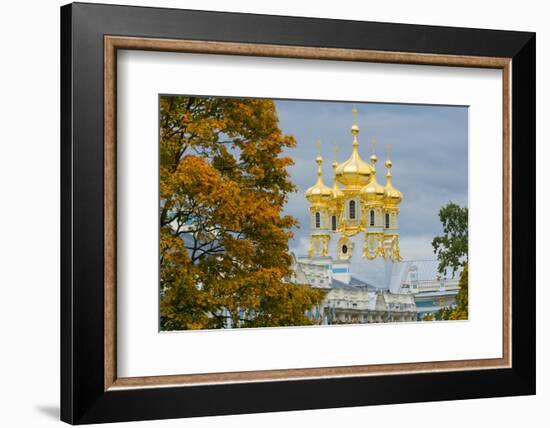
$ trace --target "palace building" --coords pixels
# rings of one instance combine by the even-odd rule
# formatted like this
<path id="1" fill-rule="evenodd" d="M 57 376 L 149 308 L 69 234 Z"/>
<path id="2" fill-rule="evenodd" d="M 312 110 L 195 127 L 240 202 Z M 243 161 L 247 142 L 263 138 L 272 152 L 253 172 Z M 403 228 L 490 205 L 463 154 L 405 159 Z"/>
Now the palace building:
<path id="1" fill-rule="evenodd" d="M 423 295 L 424 291 L 412 287 L 410 278 L 414 276 L 419 264 L 409 261 L 403 263 L 399 243 L 399 224 L 398 219 L 403 195 L 393 184 L 389 145 L 385 165 L 385 184 L 380 183 L 383 169 L 378 167 L 374 139 L 372 153 L 368 163 L 362 159 L 359 152 L 359 128 L 357 124 L 357 110 L 353 107 L 353 116 L 351 153 L 348 159 L 341 163 L 334 161 L 332 165 L 333 172 L 332 185 L 325 184 L 322 166 L 324 161 L 318 144 L 316 183 L 305 192 L 310 214 L 310 238 L 308 255 L 293 258 L 294 282 L 307 283 L 314 287 L 325 288 L 327 292 L 321 308 L 316 308 L 310 316 L 320 324 L 359 323 L 405 321 L 416 321 L 421 315 L 439 309 L 438 303 L 447 306 L 454 304 L 457 288 L 448 291 L 437 279 L 437 291 L 430 287 L 427 295 Z M 418 311 L 417 302 L 426 309 Z"/>

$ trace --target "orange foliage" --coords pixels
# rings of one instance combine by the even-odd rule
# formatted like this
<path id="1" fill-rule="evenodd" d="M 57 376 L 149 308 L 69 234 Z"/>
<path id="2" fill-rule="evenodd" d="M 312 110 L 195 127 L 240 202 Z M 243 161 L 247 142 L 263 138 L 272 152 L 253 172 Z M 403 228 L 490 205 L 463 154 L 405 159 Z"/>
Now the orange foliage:
<path id="1" fill-rule="evenodd" d="M 285 326 L 310 324 L 304 313 L 322 299 L 322 293 L 305 285 L 290 284 L 284 280 L 291 274 L 288 242 L 296 219 L 281 214 L 288 193 L 295 190 L 286 169 L 293 161 L 281 155 L 282 149 L 296 145 L 294 138 L 280 131 L 274 103 L 268 100 L 198 97 L 162 96 L 160 102 L 160 227 L 161 328 L 165 330 L 219 328 L 226 327 L 225 315 L 231 319 L 233 327 Z"/>

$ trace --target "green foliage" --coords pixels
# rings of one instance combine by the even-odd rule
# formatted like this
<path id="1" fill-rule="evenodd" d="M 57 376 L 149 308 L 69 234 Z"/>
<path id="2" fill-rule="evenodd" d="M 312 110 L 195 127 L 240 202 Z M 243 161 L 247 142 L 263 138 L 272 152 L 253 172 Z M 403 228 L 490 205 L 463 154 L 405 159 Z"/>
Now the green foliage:
<path id="1" fill-rule="evenodd" d="M 439 210 L 439 217 L 443 226 L 444 235 L 435 237 L 432 242 L 432 246 L 439 261 L 438 270 L 440 274 L 443 274 L 447 268 L 452 268 L 453 277 L 456 272 L 466 264 L 468 260 L 468 207 L 461 207 L 454 203 L 450 202 Z"/>
<path id="2" fill-rule="evenodd" d="M 439 263 L 438 268 L 439 274 L 444 274 L 447 268 L 452 268 L 453 277 L 457 271 L 462 269 L 459 284 L 460 288 L 456 298 L 456 306 L 444 308 L 440 309 L 433 317 L 437 320 L 464 320 L 468 319 L 468 208 L 450 202 L 439 210 L 439 217 L 443 226 L 444 235 L 435 237 L 432 242 L 433 249 L 437 256 Z"/>

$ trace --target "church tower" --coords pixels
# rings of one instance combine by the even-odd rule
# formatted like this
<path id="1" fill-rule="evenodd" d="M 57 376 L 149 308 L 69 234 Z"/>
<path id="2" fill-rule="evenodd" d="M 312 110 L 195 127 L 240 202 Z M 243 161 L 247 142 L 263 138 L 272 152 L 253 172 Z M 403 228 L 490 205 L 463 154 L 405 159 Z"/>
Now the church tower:
<path id="1" fill-rule="evenodd" d="M 387 170 L 386 175 L 386 180 L 384 206 L 384 228 L 385 234 L 384 257 L 396 261 L 402 260 L 400 253 L 399 244 L 398 222 L 399 206 L 403 198 L 402 193 L 392 185 L 392 175 L 391 173 L 392 163 L 390 159 L 390 147 L 388 144 L 387 149 L 387 158 L 385 165 Z"/>
<path id="2" fill-rule="evenodd" d="M 343 186 L 341 190 L 343 194 L 341 207 L 338 214 L 341 220 L 337 232 L 340 236 L 338 241 L 337 254 L 336 258 L 339 260 L 348 260 L 352 258 L 354 254 L 354 246 L 351 238 L 361 232 L 364 228 L 365 221 L 361 198 L 361 192 L 362 188 L 370 183 L 374 172 L 372 166 L 363 160 L 359 153 L 359 144 L 358 140 L 359 128 L 357 124 L 357 111 L 354 106 L 353 111 L 354 119 L 351 131 L 353 138 L 351 154 L 349 158 L 334 169 L 335 180 Z"/>
<path id="3" fill-rule="evenodd" d="M 386 191 L 385 187 L 378 183 L 376 167 L 377 159 L 375 152 L 375 141 L 373 138 L 372 143 L 373 151 L 370 159 L 373 172 L 371 182 L 361 189 L 361 198 L 363 203 L 365 218 L 364 228 L 365 232 L 363 250 L 363 256 L 370 260 L 372 260 L 379 256 L 385 257 L 384 244 L 385 235 L 384 214 L 384 205 L 386 197 Z"/>
<path id="4" fill-rule="evenodd" d="M 358 136 L 357 111 L 354 106 L 353 111 L 354 120 L 351 128 L 352 140 L 351 155 L 347 160 L 339 164 L 336 160 L 332 163 L 334 180 L 332 188 L 324 184 L 322 169 L 323 160 L 318 141 L 317 172 L 317 182 L 306 191 L 306 198 L 309 204 L 310 218 L 310 237 L 309 256 L 313 258 L 329 257 L 329 242 L 332 234 L 337 240 L 336 254 L 331 254 L 334 277 L 339 279 L 337 273 L 342 274 L 345 282 L 349 282 L 349 268 L 351 259 L 358 256 L 354 254 L 357 250 L 367 263 L 376 259 L 383 259 L 385 264 L 401 260 L 399 245 L 398 223 L 399 205 L 403 198 L 402 193 L 392 185 L 392 181 L 390 153 L 389 146 L 387 152 L 385 185 L 379 184 L 377 174 L 377 157 L 375 151 L 376 141 L 372 140 L 372 154 L 368 163 L 360 157 Z M 363 239 L 362 248 L 354 248 L 358 238 Z"/>
<path id="5" fill-rule="evenodd" d="M 333 193 L 331 189 L 323 183 L 323 173 L 322 169 L 323 159 L 320 154 L 320 141 L 318 141 L 319 152 L 316 160 L 317 166 L 317 180 L 315 184 L 307 190 L 305 195 L 310 205 L 309 209 L 310 213 L 310 236 L 309 257 L 324 257 L 328 256 L 328 245 L 330 237 L 329 232 L 329 212 Z"/>

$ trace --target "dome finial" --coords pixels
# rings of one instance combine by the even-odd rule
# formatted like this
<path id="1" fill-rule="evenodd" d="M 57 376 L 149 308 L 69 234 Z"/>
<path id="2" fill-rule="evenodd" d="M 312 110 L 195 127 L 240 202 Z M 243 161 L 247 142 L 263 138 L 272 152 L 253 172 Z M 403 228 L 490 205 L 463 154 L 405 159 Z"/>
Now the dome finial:
<path id="1" fill-rule="evenodd" d="M 392 166 L 392 163 L 390 158 L 390 154 L 391 148 L 390 144 L 387 144 L 386 147 L 387 155 L 387 159 L 385 163 L 386 166 L 388 170 L 388 174 L 390 174 L 391 176 L 390 170 Z"/>
<path id="2" fill-rule="evenodd" d="M 377 161 L 376 150 L 376 138 L 371 139 L 372 154 L 370 158 L 371 166 L 373 173 L 371 181 L 361 189 L 361 196 L 365 198 L 368 201 L 376 201 L 380 202 L 384 200 L 386 193 L 385 187 L 378 183 L 376 176 L 376 169 L 375 165 Z"/>
<path id="3" fill-rule="evenodd" d="M 391 149 L 390 144 L 386 144 L 386 152 L 387 158 L 385 163 L 386 169 L 387 167 L 386 180 L 386 187 L 391 188 L 392 186 L 392 182 L 391 178 L 392 178 L 391 170 L 392 166 L 392 162 L 390 158 L 390 153 Z"/>
<path id="4" fill-rule="evenodd" d="M 322 181 L 322 167 L 323 159 L 321 155 L 321 141 L 319 137 L 316 141 L 317 149 L 317 153 L 316 162 L 318 166 L 317 174 L 318 178 L 318 180 Z"/>
<path id="5" fill-rule="evenodd" d="M 351 128 L 351 131 L 354 136 L 354 140 L 353 144 L 356 145 L 358 144 L 357 139 L 357 135 L 359 132 L 359 128 L 357 124 L 357 109 L 354 103 L 353 106 L 352 110 L 354 119 L 353 120 L 353 124 Z"/>
<path id="6" fill-rule="evenodd" d="M 395 205 L 399 204 L 402 200 L 403 196 L 401 192 L 397 189 L 393 187 L 392 180 L 392 176 L 391 172 L 392 164 L 390 157 L 390 151 L 391 147 L 388 143 L 386 147 L 387 151 L 387 159 L 385 165 L 387 169 L 386 178 L 386 203 L 391 205 Z"/>
<path id="7" fill-rule="evenodd" d="M 340 164 L 338 166 L 335 172 L 337 179 L 342 185 L 347 186 L 347 188 L 352 187 L 358 190 L 370 181 L 373 173 L 372 165 L 362 160 L 359 154 L 359 145 L 357 136 L 359 132 L 359 128 L 357 124 L 357 109 L 353 104 L 354 123 L 351 128 L 351 132 L 353 136 L 352 151 L 351 156 L 347 160 Z"/>
<path id="8" fill-rule="evenodd" d="M 316 142 L 317 148 L 317 156 L 315 160 L 318 166 L 317 171 L 317 179 L 315 184 L 307 190 L 305 195 L 310 203 L 326 203 L 332 195 L 332 190 L 327 186 L 323 182 L 323 171 L 322 169 L 323 159 L 321 155 L 321 142 L 319 137 Z"/>
<path id="9" fill-rule="evenodd" d="M 371 141 L 372 149 L 372 154 L 370 158 L 371 162 L 371 163 L 373 166 L 374 167 L 377 161 L 376 150 L 376 139 L 373 137 Z"/>
<path id="10" fill-rule="evenodd" d="M 323 160 L 321 156 L 318 156 L 316 160 L 318 167 L 317 171 L 318 183 L 322 183 L 322 166 Z"/>

